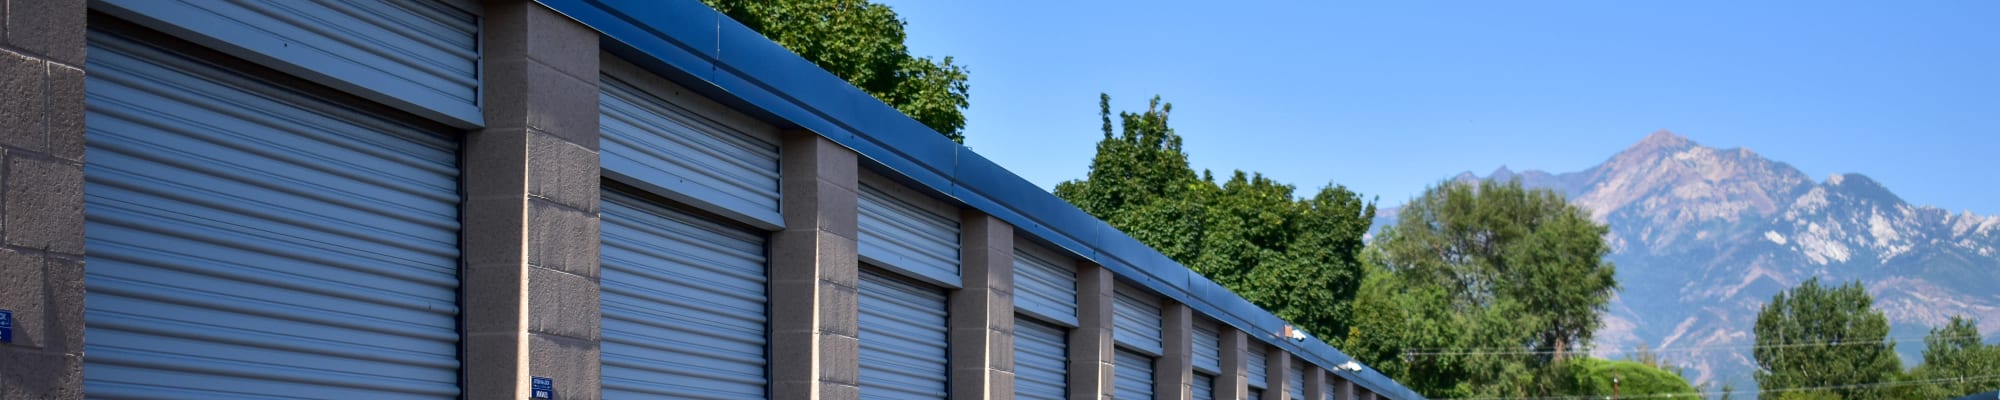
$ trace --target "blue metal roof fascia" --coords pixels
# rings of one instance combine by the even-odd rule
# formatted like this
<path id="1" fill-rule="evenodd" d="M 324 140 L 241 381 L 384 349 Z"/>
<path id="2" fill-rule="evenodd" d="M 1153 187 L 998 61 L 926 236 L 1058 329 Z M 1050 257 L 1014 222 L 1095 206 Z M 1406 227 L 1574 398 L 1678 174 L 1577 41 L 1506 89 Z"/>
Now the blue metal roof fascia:
<path id="1" fill-rule="evenodd" d="M 894 171 L 925 189 L 948 197 L 1013 224 L 1015 228 L 1108 269 L 1120 277 L 1182 303 L 1328 370 L 1351 358 L 1317 339 L 1300 342 L 1281 340 L 1266 332 L 1287 323 L 1279 318 L 972 151 L 950 141 L 831 74 L 695 0 L 535 0 L 602 33 L 605 47 L 634 63 L 724 103 L 784 127 L 808 129 Z M 1335 372 L 1377 393 L 1394 398 L 1422 398 L 1400 384 L 1370 369 L 1359 373 Z"/>

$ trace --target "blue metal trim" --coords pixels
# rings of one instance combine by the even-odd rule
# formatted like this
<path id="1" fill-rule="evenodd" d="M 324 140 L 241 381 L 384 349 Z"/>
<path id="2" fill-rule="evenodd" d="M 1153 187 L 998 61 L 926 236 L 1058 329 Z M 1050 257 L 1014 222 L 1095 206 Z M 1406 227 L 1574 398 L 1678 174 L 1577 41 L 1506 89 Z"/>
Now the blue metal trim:
<path id="1" fill-rule="evenodd" d="M 716 100 L 784 128 L 806 129 L 821 135 L 902 176 L 917 187 L 952 199 L 1012 224 L 1016 230 L 1109 269 L 1120 278 L 1193 308 L 1264 342 L 1279 347 L 1374 392 L 1393 398 L 1422 398 L 1417 393 L 1370 369 L 1355 374 L 1331 368 L 1352 358 L 1315 338 L 1302 342 L 1277 339 L 1275 332 L 1286 322 L 983 157 L 942 137 L 927 127 L 696 0 L 536 0 L 542 4 L 601 32 L 606 49 L 640 66 Z"/>

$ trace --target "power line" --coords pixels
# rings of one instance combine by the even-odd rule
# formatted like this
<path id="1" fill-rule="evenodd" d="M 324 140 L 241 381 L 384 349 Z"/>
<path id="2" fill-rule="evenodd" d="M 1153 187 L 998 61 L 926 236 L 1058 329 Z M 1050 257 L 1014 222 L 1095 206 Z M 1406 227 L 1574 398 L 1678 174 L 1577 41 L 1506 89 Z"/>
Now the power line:
<path id="1" fill-rule="evenodd" d="M 1892 340 L 1905 343 L 1919 342 L 1930 335 L 1918 336 L 1886 337 L 1880 340 L 1864 341 L 1822 341 L 1769 344 L 1730 344 L 1700 345 L 1655 349 L 1648 349 L 1643 353 L 1660 354 L 1688 354 L 1719 350 L 1752 350 L 1760 348 L 1783 348 L 1833 346 L 1882 345 Z M 1460 356 L 1483 355 L 1549 355 L 1559 353 L 1589 353 L 1589 351 L 1580 349 L 1552 350 L 1534 350 L 1499 348 L 1460 350 L 1444 348 L 1432 348 L 1402 352 L 1407 356 Z M 1969 338 L 1982 339 L 1992 337 L 2000 337 L 2000 333 L 1983 335 L 1965 335 L 1943 336 L 1943 338 Z M 1605 354 L 1611 355 L 1624 355 L 1639 354 L 1643 352 L 1636 350 L 1617 350 Z"/>
<path id="2" fill-rule="evenodd" d="M 2000 375 L 1982 375 L 1978 376 L 1943 378 L 1923 380 L 1913 380 L 1859 384 L 1814 386 L 1793 388 L 1750 390 L 1716 391 L 1698 392 L 1694 395 L 1684 394 L 1655 394 L 1631 396 L 1619 396 L 1618 399 L 1681 398 L 1710 397 L 1725 394 L 1733 395 L 1777 393 L 1820 390 L 1849 389 L 1883 387 L 1911 386 L 1924 384 L 1969 381 L 1975 382 L 2000 380 Z M 1566 396 L 1533 397 L 1528 398 L 1516 397 L 1480 397 L 1440 398 L 1436 400 L 1590 400 L 1611 398 L 1611 395 L 1570 395 Z"/>

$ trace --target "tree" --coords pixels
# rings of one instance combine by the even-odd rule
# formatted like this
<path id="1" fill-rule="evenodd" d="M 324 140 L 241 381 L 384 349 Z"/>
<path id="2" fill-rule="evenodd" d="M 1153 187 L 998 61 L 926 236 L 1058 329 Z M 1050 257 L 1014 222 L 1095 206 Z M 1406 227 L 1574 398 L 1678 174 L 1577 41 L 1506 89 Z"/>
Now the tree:
<path id="1" fill-rule="evenodd" d="M 1822 286 L 1816 277 L 1789 290 L 1778 293 L 1758 314 L 1753 331 L 1755 337 L 1754 360 L 1759 370 L 1753 374 L 1761 389 L 1781 391 L 1789 396 L 1818 396 L 1823 394 L 1846 399 L 1881 398 L 1884 392 L 1869 385 L 1893 382 L 1901 371 L 1900 361 L 1894 352 L 1894 342 L 1887 339 L 1889 325 L 1883 313 L 1872 309 L 1872 298 L 1858 282 L 1832 287 Z"/>
<path id="2" fill-rule="evenodd" d="M 1590 358 L 1567 359 L 1558 365 L 1566 380 L 1559 391 L 1565 395 L 1598 398 L 1610 397 L 1614 393 L 1620 397 L 1697 399 L 1702 397 L 1685 379 L 1673 371 L 1634 361 L 1624 360 L 1615 361 Z"/>
<path id="3" fill-rule="evenodd" d="M 1549 189 L 1525 189 L 1518 180 L 1503 182 L 1489 180 L 1476 183 L 1452 181 L 1427 190 L 1400 210 L 1397 225 L 1384 229 L 1381 239 L 1384 265 L 1414 283 L 1440 286 L 1447 291 L 1453 307 L 1459 310 L 1484 309 L 1504 302 L 1518 305 L 1532 335 L 1516 345 L 1550 353 L 1544 358 L 1556 358 L 1574 346 L 1589 342 L 1600 323 L 1599 316 L 1617 289 L 1614 266 L 1604 258 L 1610 251 L 1602 238 L 1609 229 L 1588 219 L 1588 213 Z"/>
<path id="4" fill-rule="evenodd" d="M 1951 398 L 2000 389 L 2000 344 L 1982 344 L 1976 321 L 1955 316 L 1943 327 L 1933 328 L 1925 338 L 1926 348 L 1923 353 L 1923 363 L 1910 372 L 1909 381 L 1918 386 L 1911 397 L 1922 398 Z"/>
<path id="5" fill-rule="evenodd" d="M 1190 166 L 1179 135 L 1168 124 L 1172 106 L 1154 96 L 1143 113 L 1120 112 L 1114 125 L 1107 94 L 1099 97 L 1102 137 L 1085 179 L 1065 182 L 1056 186 L 1055 194 L 1180 263 L 1199 272 L 1310 333 L 1332 342 L 1347 331 L 1353 297 L 1359 288 L 1363 270 L 1358 255 L 1374 215 L 1374 205 L 1342 186 L 1324 186 L 1310 198 L 1298 198 L 1293 187 L 1256 174 L 1238 171 L 1220 185 L 1206 172 L 1197 174 Z"/>
<path id="6" fill-rule="evenodd" d="M 969 105 L 968 70 L 947 56 L 941 60 L 912 56 L 905 44 L 905 24 L 889 6 L 858 0 L 703 0 L 706 4 L 774 41 L 956 142 L 963 142 L 964 111 Z"/>

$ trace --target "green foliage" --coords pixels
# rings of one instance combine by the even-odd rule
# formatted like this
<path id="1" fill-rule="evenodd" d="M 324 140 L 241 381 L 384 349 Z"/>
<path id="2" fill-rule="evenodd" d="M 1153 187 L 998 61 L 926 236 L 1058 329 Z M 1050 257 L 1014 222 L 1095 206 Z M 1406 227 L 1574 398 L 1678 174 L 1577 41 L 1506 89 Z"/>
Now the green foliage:
<path id="1" fill-rule="evenodd" d="M 1955 316 L 1945 326 L 1932 329 L 1924 340 L 1927 346 L 1923 353 L 1923 363 L 1911 371 L 1906 379 L 1912 384 L 1904 398 L 1950 398 L 1991 391 L 2000 390 L 2000 344 L 1983 344 L 1975 321 Z"/>
<path id="2" fill-rule="evenodd" d="M 1351 318 L 1351 300 L 1359 288 L 1363 270 L 1357 257 L 1374 214 L 1374 205 L 1342 186 L 1326 186 L 1309 198 L 1298 198 L 1294 187 L 1257 175 L 1239 171 L 1219 185 L 1206 173 L 1198 174 L 1190 167 L 1179 136 L 1168 124 L 1171 107 L 1155 96 L 1141 113 L 1120 112 L 1114 125 L 1107 95 L 1101 95 L 1099 104 L 1103 135 L 1086 179 L 1059 183 L 1054 194 L 1126 233 L 1300 327 L 1331 342 L 1344 333 Z"/>
<path id="3" fill-rule="evenodd" d="M 1614 361 L 1590 358 L 1573 358 L 1558 363 L 1561 379 L 1558 391 L 1563 395 L 1593 398 L 1609 398 L 1615 393 L 1618 397 L 1700 399 L 1700 395 L 1689 383 L 1675 372 L 1633 361 Z"/>
<path id="4" fill-rule="evenodd" d="M 968 105 L 968 71 L 948 56 L 940 60 L 911 56 L 905 44 L 904 22 L 887 6 L 862 0 L 702 0 L 707 4 L 877 98 L 956 142 L 963 142 L 964 110 Z"/>
<path id="5" fill-rule="evenodd" d="M 1551 191 L 1524 189 L 1518 181 L 1481 183 L 1447 182 L 1429 189 L 1398 212 L 1399 224 L 1384 229 L 1368 255 L 1377 262 L 1355 302 L 1356 319 L 1344 349 L 1421 393 L 1436 397 L 1539 396 L 1561 392 L 1566 370 L 1552 367 L 1561 353 L 1588 341 L 1599 324 L 1598 317 L 1617 288 L 1614 267 L 1603 259 L 1609 250 L 1601 239 L 1607 228 L 1589 220 L 1586 213 Z M 1457 349 L 1421 352 L 1413 349 Z"/>
<path id="6" fill-rule="evenodd" d="M 1894 352 L 1894 342 L 1887 339 L 1889 324 L 1881 311 L 1871 309 L 1873 299 L 1858 282 L 1832 287 L 1822 286 L 1816 277 L 1790 290 L 1778 293 L 1760 312 L 1754 326 L 1755 341 L 1754 358 L 1759 370 L 1753 375 L 1762 390 L 1794 390 L 1782 392 L 1785 396 L 1830 395 L 1837 398 L 1864 399 L 1887 397 L 1886 392 L 1873 386 L 1894 381 L 1901 370 L 1900 361 Z M 1810 390 L 1796 390 L 1804 388 L 1825 388 Z"/>

